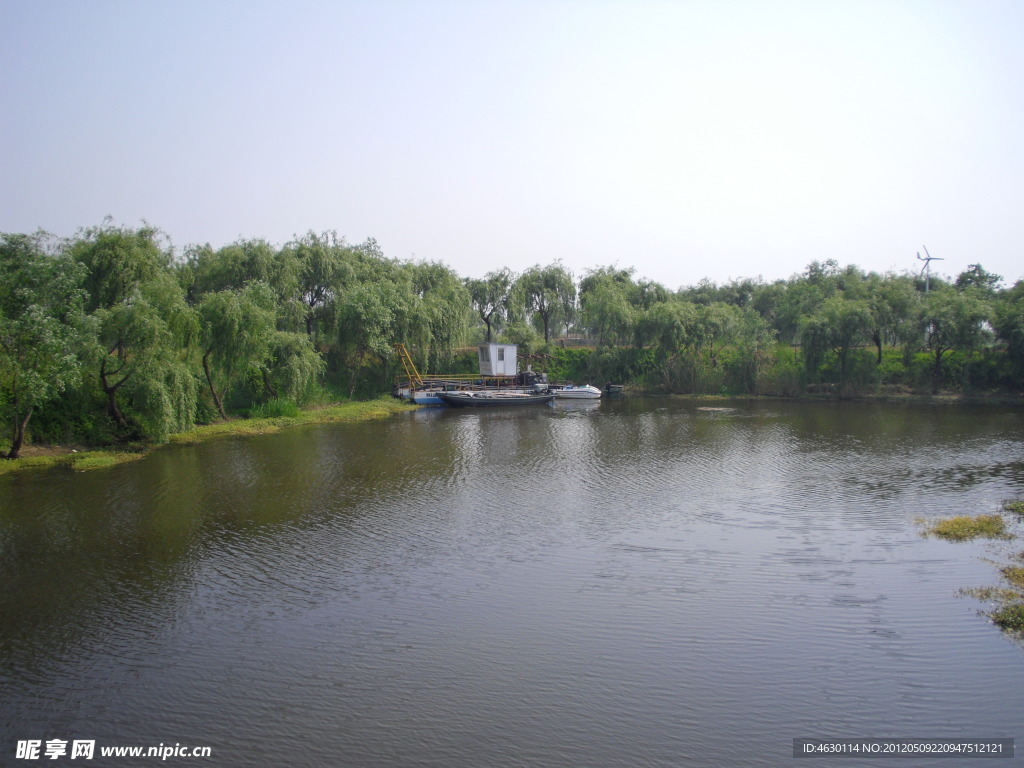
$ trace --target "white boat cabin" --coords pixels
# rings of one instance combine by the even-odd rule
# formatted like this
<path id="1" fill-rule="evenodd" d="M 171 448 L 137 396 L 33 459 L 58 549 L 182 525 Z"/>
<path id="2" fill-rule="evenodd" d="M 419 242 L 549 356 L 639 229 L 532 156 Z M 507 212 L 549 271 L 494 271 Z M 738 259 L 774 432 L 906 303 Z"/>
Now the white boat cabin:
<path id="1" fill-rule="evenodd" d="M 517 372 L 517 345 L 511 344 L 504 344 L 490 343 L 479 346 L 478 351 L 481 376 L 514 376 Z"/>

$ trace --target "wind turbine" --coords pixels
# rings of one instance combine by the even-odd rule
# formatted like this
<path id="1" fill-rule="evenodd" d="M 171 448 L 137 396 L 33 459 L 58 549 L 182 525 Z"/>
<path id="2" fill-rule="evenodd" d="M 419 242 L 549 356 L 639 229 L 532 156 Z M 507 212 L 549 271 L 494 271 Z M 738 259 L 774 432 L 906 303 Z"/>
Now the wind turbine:
<path id="1" fill-rule="evenodd" d="M 931 257 L 927 249 L 923 244 L 922 247 L 925 251 L 927 257 L 921 257 L 920 252 L 917 252 L 917 259 L 925 262 L 922 272 L 926 278 L 926 288 L 925 293 L 929 293 L 930 279 L 930 262 L 934 260 L 944 260 L 940 257 Z"/>

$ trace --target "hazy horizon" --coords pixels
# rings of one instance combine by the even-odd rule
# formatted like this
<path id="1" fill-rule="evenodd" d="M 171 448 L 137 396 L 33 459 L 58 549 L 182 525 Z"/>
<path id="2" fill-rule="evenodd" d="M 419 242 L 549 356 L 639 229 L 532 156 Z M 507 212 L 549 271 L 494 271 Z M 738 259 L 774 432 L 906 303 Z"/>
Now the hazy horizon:
<path id="1" fill-rule="evenodd" d="M 932 272 L 954 276 L 976 262 L 1012 283 L 1024 277 L 1020 248 L 1024 169 L 1024 56 L 1016 39 L 1024 24 L 1024 4 L 1003 0 L 972 3 L 901 0 L 840 5 L 807 2 L 621 2 L 609 0 L 334 3 L 217 2 L 87 3 L 5 0 L 0 6 L 3 192 L 0 231 L 32 232 L 39 228 L 64 237 L 113 217 L 116 223 L 135 227 L 144 220 L 164 231 L 179 250 L 193 243 L 220 247 L 242 238 L 263 238 L 277 246 L 308 231 L 334 230 L 354 244 L 372 236 L 389 258 L 444 262 L 466 278 L 560 260 L 575 273 L 613 264 L 670 288 L 742 278 L 786 279 L 827 258 L 868 271 L 920 272 L 924 245 L 938 259 Z"/>

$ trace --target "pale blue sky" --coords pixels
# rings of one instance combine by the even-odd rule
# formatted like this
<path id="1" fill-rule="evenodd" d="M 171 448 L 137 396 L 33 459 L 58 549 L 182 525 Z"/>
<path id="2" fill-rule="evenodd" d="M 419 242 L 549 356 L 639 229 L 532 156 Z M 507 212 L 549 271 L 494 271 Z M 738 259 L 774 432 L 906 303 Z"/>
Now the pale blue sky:
<path id="1" fill-rule="evenodd" d="M 308 230 L 334 229 L 354 243 L 373 236 L 391 258 L 445 261 L 463 276 L 560 260 L 575 272 L 613 263 L 673 288 L 709 279 L 790 277 L 818 258 L 880 271 L 918 269 L 914 254 L 927 244 L 939 272 L 954 275 L 977 261 L 1011 281 L 1024 278 L 1024 3 L 1019 0 L 871 0 L 646 2 L 642 0 L 465 0 L 401 2 L 111 1 L 0 0 L 0 231 L 73 233 L 110 215 L 120 224 L 152 223 L 165 231 L 179 250 L 191 243 L 227 244 L 240 237 L 263 237 L 278 245 Z"/>

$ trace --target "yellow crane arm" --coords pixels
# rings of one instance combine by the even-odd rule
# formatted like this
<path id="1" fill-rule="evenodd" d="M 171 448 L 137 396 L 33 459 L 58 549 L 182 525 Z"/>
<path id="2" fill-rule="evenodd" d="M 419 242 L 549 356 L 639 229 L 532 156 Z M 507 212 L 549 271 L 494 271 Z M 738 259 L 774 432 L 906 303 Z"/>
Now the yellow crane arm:
<path id="1" fill-rule="evenodd" d="M 408 379 L 410 383 L 420 387 L 423 386 L 423 380 L 417 369 L 404 343 L 395 343 L 395 347 Z"/>

